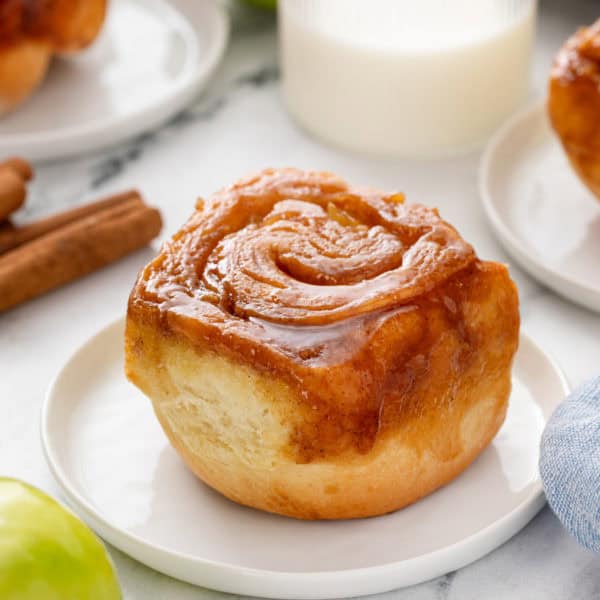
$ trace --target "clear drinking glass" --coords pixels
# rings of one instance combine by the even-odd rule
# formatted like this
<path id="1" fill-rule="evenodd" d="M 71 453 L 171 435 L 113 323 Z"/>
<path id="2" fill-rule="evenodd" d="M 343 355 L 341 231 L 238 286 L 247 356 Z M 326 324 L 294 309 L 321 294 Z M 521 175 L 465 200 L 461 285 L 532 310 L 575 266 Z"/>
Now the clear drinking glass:
<path id="1" fill-rule="evenodd" d="M 301 125 L 318 137 L 334 145 L 364 153 L 387 156 L 439 156 L 467 151 L 480 145 L 507 116 L 526 99 L 529 86 L 530 61 L 535 28 L 536 0 L 280 0 L 279 27 L 284 99 L 291 114 Z"/>

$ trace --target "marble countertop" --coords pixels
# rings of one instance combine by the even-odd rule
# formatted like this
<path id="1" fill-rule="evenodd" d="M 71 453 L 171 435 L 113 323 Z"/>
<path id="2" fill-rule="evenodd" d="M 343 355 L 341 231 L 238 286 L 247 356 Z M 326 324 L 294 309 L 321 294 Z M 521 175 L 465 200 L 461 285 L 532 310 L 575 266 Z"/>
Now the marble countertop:
<path id="1" fill-rule="evenodd" d="M 331 170 L 354 182 L 404 190 L 409 199 L 433 205 L 473 243 L 481 257 L 511 262 L 493 237 L 485 221 L 477 190 L 478 154 L 436 162 L 390 161 L 367 159 L 325 147 L 297 128 L 287 115 L 280 99 L 274 19 L 254 12 L 235 13 L 231 43 L 224 62 L 211 85 L 196 103 L 161 129 L 112 150 L 79 159 L 39 165 L 25 217 L 38 215 L 130 187 L 140 187 L 149 202 L 160 207 L 166 220 L 162 238 L 173 232 L 190 214 L 196 196 L 206 195 L 244 174 L 269 166 L 293 166 Z M 46 466 L 39 440 L 39 412 L 48 383 L 72 351 L 99 328 L 123 313 L 130 287 L 139 268 L 154 254 L 149 247 L 110 267 L 0 317 L 0 402 L 0 473 L 25 479 L 56 495 L 61 495 Z M 466 568 L 421 585 L 379 596 L 401 600 L 479 599 L 582 600 L 600 597 L 600 559 L 577 546 L 546 507 L 524 530 L 496 551 Z M 566 302 L 530 279 L 514 263 L 510 267 L 521 292 L 523 327 L 558 361 L 574 386 L 597 373 L 600 344 L 600 316 Z M 541 0 L 541 14 L 535 55 L 533 95 L 541 98 L 552 54 L 572 29 L 599 16 L 595 1 Z M 182 600 L 225 596 L 169 579 L 111 548 L 127 599 Z"/>

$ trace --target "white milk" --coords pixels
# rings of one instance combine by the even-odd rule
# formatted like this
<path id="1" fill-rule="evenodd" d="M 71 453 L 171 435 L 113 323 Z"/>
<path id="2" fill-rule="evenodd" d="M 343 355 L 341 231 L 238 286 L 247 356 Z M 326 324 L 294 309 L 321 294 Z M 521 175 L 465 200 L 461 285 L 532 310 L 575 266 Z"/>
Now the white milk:
<path id="1" fill-rule="evenodd" d="M 280 42 L 284 97 L 291 114 L 307 129 L 324 140 L 345 148 L 371 154 L 395 156 L 436 156 L 468 150 L 482 143 L 493 131 L 524 99 L 528 90 L 530 57 L 535 25 L 535 0 L 280 0 Z"/>

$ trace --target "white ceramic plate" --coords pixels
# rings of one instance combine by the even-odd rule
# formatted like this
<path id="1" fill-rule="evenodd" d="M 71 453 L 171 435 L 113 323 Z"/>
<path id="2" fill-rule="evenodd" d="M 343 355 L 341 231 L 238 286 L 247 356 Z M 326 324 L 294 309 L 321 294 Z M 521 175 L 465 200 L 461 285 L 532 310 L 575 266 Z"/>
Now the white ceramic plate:
<path id="1" fill-rule="evenodd" d="M 542 507 L 544 500 L 537 469 L 539 439 L 546 420 L 567 392 L 567 385 L 559 370 L 531 340 L 523 335 L 514 370 L 514 387 L 507 421 L 493 443 L 469 469 L 448 486 L 404 510 L 378 518 L 333 522 L 304 522 L 264 513 L 234 504 L 202 484 L 186 468 L 166 440 L 145 397 L 123 375 L 123 321 L 119 320 L 96 335 L 69 360 L 51 387 L 42 412 L 42 439 L 49 466 L 74 508 L 109 542 L 151 567 L 185 581 L 236 594 L 277 598 L 332 598 L 371 594 L 417 583 L 449 572 L 483 556 L 519 531 Z"/>
<path id="2" fill-rule="evenodd" d="M 600 203 L 577 177 L 547 119 L 544 105 L 536 105 L 508 121 L 492 139 L 483 157 L 480 169 L 480 191 L 490 224 L 507 251 L 534 277 L 558 293 L 578 304 L 600 312 Z"/>
<path id="3" fill-rule="evenodd" d="M 227 15 L 215 0 L 170 0 L 110 0 L 107 22 L 98 39 L 88 50 L 67 59 L 55 59 L 42 86 L 22 105 L 0 119 L 0 155 L 19 154 L 31 159 L 49 159 L 82 153 L 111 145 L 159 125 L 187 105 L 205 84 L 217 65 L 225 49 L 229 27 Z"/>

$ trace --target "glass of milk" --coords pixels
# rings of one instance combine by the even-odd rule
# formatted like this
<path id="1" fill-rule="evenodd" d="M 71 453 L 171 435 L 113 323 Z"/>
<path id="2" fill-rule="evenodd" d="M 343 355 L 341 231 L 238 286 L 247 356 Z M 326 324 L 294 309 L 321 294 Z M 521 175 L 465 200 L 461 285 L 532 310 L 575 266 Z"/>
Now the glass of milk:
<path id="1" fill-rule="evenodd" d="M 298 123 L 319 138 L 342 148 L 380 156 L 433 157 L 466 152 L 480 146 L 501 122 L 522 103 L 528 94 L 530 63 L 535 27 L 536 0 L 280 0 L 279 21 L 283 95 L 289 111 Z"/>

